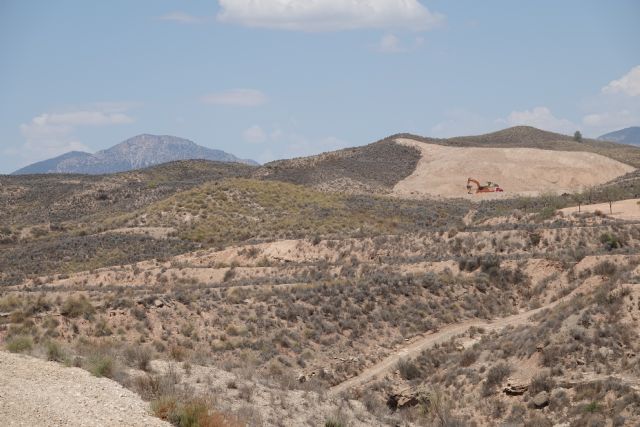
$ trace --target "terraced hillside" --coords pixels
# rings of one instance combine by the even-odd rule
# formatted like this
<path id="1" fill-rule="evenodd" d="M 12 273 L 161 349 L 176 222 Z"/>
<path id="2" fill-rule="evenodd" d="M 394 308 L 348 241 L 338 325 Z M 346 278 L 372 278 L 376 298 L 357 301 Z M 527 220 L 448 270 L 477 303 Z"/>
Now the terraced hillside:
<path id="1" fill-rule="evenodd" d="M 638 224 L 592 214 L 536 220 L 536 212 L 487 219 L 459 207 L 433 204 L 433 215 L 450 206 L 440 222 L 414 224 L 415 216 L 395 216 L 396 227 L 369 228 L 349 236 L 349 223 L 324 238 L 303 227 L 305 236 L 281 241 L 292 224 L 264 216 L 257 219 L 274 233 L 262 243 L 225 244 L 158 260 L 150 260 L 68 274 L 50 274 L 3 287 L 0 309 L 5 315 L 2 336 L 8 348 L 56 346 L 56 358 L 74 361 L 92 371 L 105 359 L 113 367 L 109 375 L 156 403 L 165 402 L 168 393 L 181 401 L 198 389 L 203 396 L 218 395 L 214 407 L 252 425 L 305 420 L 316 424 L 335 418 L 356 425 L 430 425 L 442 417 L 465 426 L 464 420 L 473 420 L 472 426 L 530 422 L 640 419 L 640 397 L 634 387 L 640 375 L 635 369 L 640 348 L 636 294 L 639 281 L 640 237 Z M 239 180 L 201 186 L 150 206 L 180 219 L 178 206 L 189 210 L 198 230 L 196 216 L 204 212 L 219 219 L 222 230 L 236 217 L 247 223 L 237 209 L 240 200 L 258 212 L 271 210 L 288 218 L 298 209 L 304 218 L 314 203 L 326 203 L 323 218 L 309 219 L 315 228 L 324 217 L 339 225 L 345 200 L 310 191 L 312 199 L 299 199 L 298 186 Z M 281 410 L 258 402 L 292 394 L 313 409 L 303 415 L 286 405 Z M 411 352 L 406 350 L 439 331 L 468 324 L 440 345 Z M 203 384 L 188 372 L 214 373 L 216 369 L 226 369 L 227 385 Z M 375 368 L 378 375 L 333 394 L 332 389 Z M 521 320 L 511 328 L 473 326 L 514 315 Z M 398 361 L 378 371 L 377 365 L 393 354 L 400 354 Z M 548 306 L 549 312 L 527 321 L 527 312 Z M 549 401 L 539 409 L 533 401 L 544 390 Z M 370 199 L 371 211 L 394 209 Z M 220 194 L 227 194 L 229 211 L 216 204 Z M 502 391 L 512 382 L 519 387 L 515 397 Z M 177 228 L 177 235 L 188 240 L 191 227 Z M 292 203 L 288 193 L 299 203 L 286 212 L 277 211 Z M 279 194 L 281 204 L 263 204 Z M 260 383 L 260 397 L 249 392 Z M 579 336 L 575 344 L 567 344 L 567 337 Z M 344 398 L 354 403 L 341 407 Z M 169 361 L 148 363 L 149 358 Z M 598 410 L 584 411 L 589 404 Z"/>
<path id="2" fill-rule="evenodd" d="M 117 234 L 100 234 L 115 227 L 108 226 L 110 219 L 141 208 L 179 192 L 202 184 L 233 177 L 246 176 L 253 172 L 254 167 L 233 163 L 222 163 L 203 161 L 184 161 L 171 163 L 138 171 L 111 175 L 92 176 L 86 175 L 46 175 L 0 176 L 0 283 L 12 283 L 22 280 L 29 274 L 46 274 L 50 272 L 69 272 L 82 269 L 112 265 L 155 257 L 169 256 L 196 248 L 194 243 L 170 239 L 155 239 L 153 234 L 159 230 L 116 230 Z"/>

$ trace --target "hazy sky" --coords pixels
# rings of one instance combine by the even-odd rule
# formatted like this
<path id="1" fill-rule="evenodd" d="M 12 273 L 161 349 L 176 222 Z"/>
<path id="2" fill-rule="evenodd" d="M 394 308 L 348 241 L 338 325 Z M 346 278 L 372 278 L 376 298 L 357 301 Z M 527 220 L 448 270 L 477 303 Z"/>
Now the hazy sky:
<path id="1" fill-rule="evenodd" d="M 446 136 L 480 133 L 523 123 L 568 134 L 579 128 L 588 137 L 640 123 L 640 0 L 538 0 L 534 1 L 490 0 L 94 0 L 1 0 L 0 7 L 0 173 L 8 173 L 24 165 L 72 150 L 97 151 L 140 133 L 172 134 L 262 162 L 369 143 L 394 133 L 411 132 L 429 136 Z"/>

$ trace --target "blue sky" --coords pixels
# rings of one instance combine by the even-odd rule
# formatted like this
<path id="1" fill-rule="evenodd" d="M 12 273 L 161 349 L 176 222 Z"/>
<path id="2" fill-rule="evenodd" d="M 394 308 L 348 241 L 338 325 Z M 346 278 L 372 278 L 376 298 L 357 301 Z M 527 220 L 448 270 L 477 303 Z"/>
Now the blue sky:
<path id="1" fill-rule="evenodd" d="M 569 134 L 578 129 L 590 136 L 640 123 L 640 3 L 636 0 L 599 1 L 427 0 L 138 0 L 85 1 L 81 0 L 3 0 L 0 9 L 0 173 L 8 173 L 24 165 L 72 150 L 98 151 L 140 133 L 172 134 L 262 162 L 369 143 L 394 133 L 409 132 L 438 137 L 487 132 L 517 124 L 528 124 Z"/>

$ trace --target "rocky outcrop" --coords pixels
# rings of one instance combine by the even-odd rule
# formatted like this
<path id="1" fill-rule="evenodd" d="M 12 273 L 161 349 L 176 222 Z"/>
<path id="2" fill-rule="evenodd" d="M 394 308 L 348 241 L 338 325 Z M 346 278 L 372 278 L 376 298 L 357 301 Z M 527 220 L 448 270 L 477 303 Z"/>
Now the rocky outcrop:
<path id="1" fill-rule="evenodd" d="M 516 384 L 508 383 L 506 387 L 503 390 L 504 393 L 510 396 L 519 396 L 524 394 L 528 389 L 528 384 Z"/>
<path id="2" fill-rule="evenodd" d="M 549 405 L 550 398 L 549 397 L 549 393 L 545 391 L 542 391 L 537 394 L 536 394 L 532 400 L 533 405 L 537 409 L 541 409 Z"/>
<path id="3" fill-rule="evenodd" d="M 387 402 L 388 407 L 393 410 L 402 409 L 418 405 L 420 403 L 429 403 L 429 394 L 422 387 L 410 387 L 393 391 L 388 395 Z"/>

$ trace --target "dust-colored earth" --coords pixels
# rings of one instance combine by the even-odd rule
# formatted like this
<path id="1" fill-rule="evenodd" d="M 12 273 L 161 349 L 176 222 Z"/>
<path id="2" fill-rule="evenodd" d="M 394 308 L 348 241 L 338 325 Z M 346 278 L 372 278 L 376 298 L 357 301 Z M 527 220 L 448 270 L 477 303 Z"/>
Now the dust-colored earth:
<path id="1" fill-rule="evenodd" d="M 168 238 L 171 233 L 177 231 L 171 227 L 124 227 L 122 228 L 117 228 L 106 231 L 99 234 L 106 234 L 110 233 L 114 234 L 137 235 L 142 235 L 149 236 L 156 239 L 164 239 Z"/>
<path id="2" fill-rule="evenodd" d="M 599 211 L 613 218 L 625 220 L 640 220 L 640 199 L 629 199 L 612 202 L 611 209 L 608 203 L 601 203 L 597 204 L 583 205 L 579 208 L 576 206 L 562 209 L 561 212 L 566 215 L 581 213 L 592 213 Z"/>
<path id="3" fill-rule="evenodd" d="M 574 192 L 586 187 L 602 184 L 634 170 L 633 167 L 601 155 L 587 152 L 575 152 L 555 151 L 527 148 L 501 148 L 453 147 L 424 143 L 410 139 L 400 138 L 395 141 L 402 145 L 414 147 L 420 150 L 422 155 L 415 170 L 410 176 L 396 184 L 393 190 L 394 195 L 405 197 L 439 197 L 508 198 L 515 194 L 534 196 L 546 192 Z M 466 184 L 469 177 L 476 179 L 482 183 L 489 181 L 498 183 L 504 189 L 504 193 L 467 194 Z"/>
<path id="4" fill-rule="evenodd" d="M 22 355 L 0 352 L 0 423 L 4 426 L 163 426 L 170 425 L 151 415 L 149 411 L 149 405 L 133 392 L 124 388 L 112 380 L 94 377 L 88 372 L 79 368 L 67 368 L 60 364 Z"/>

